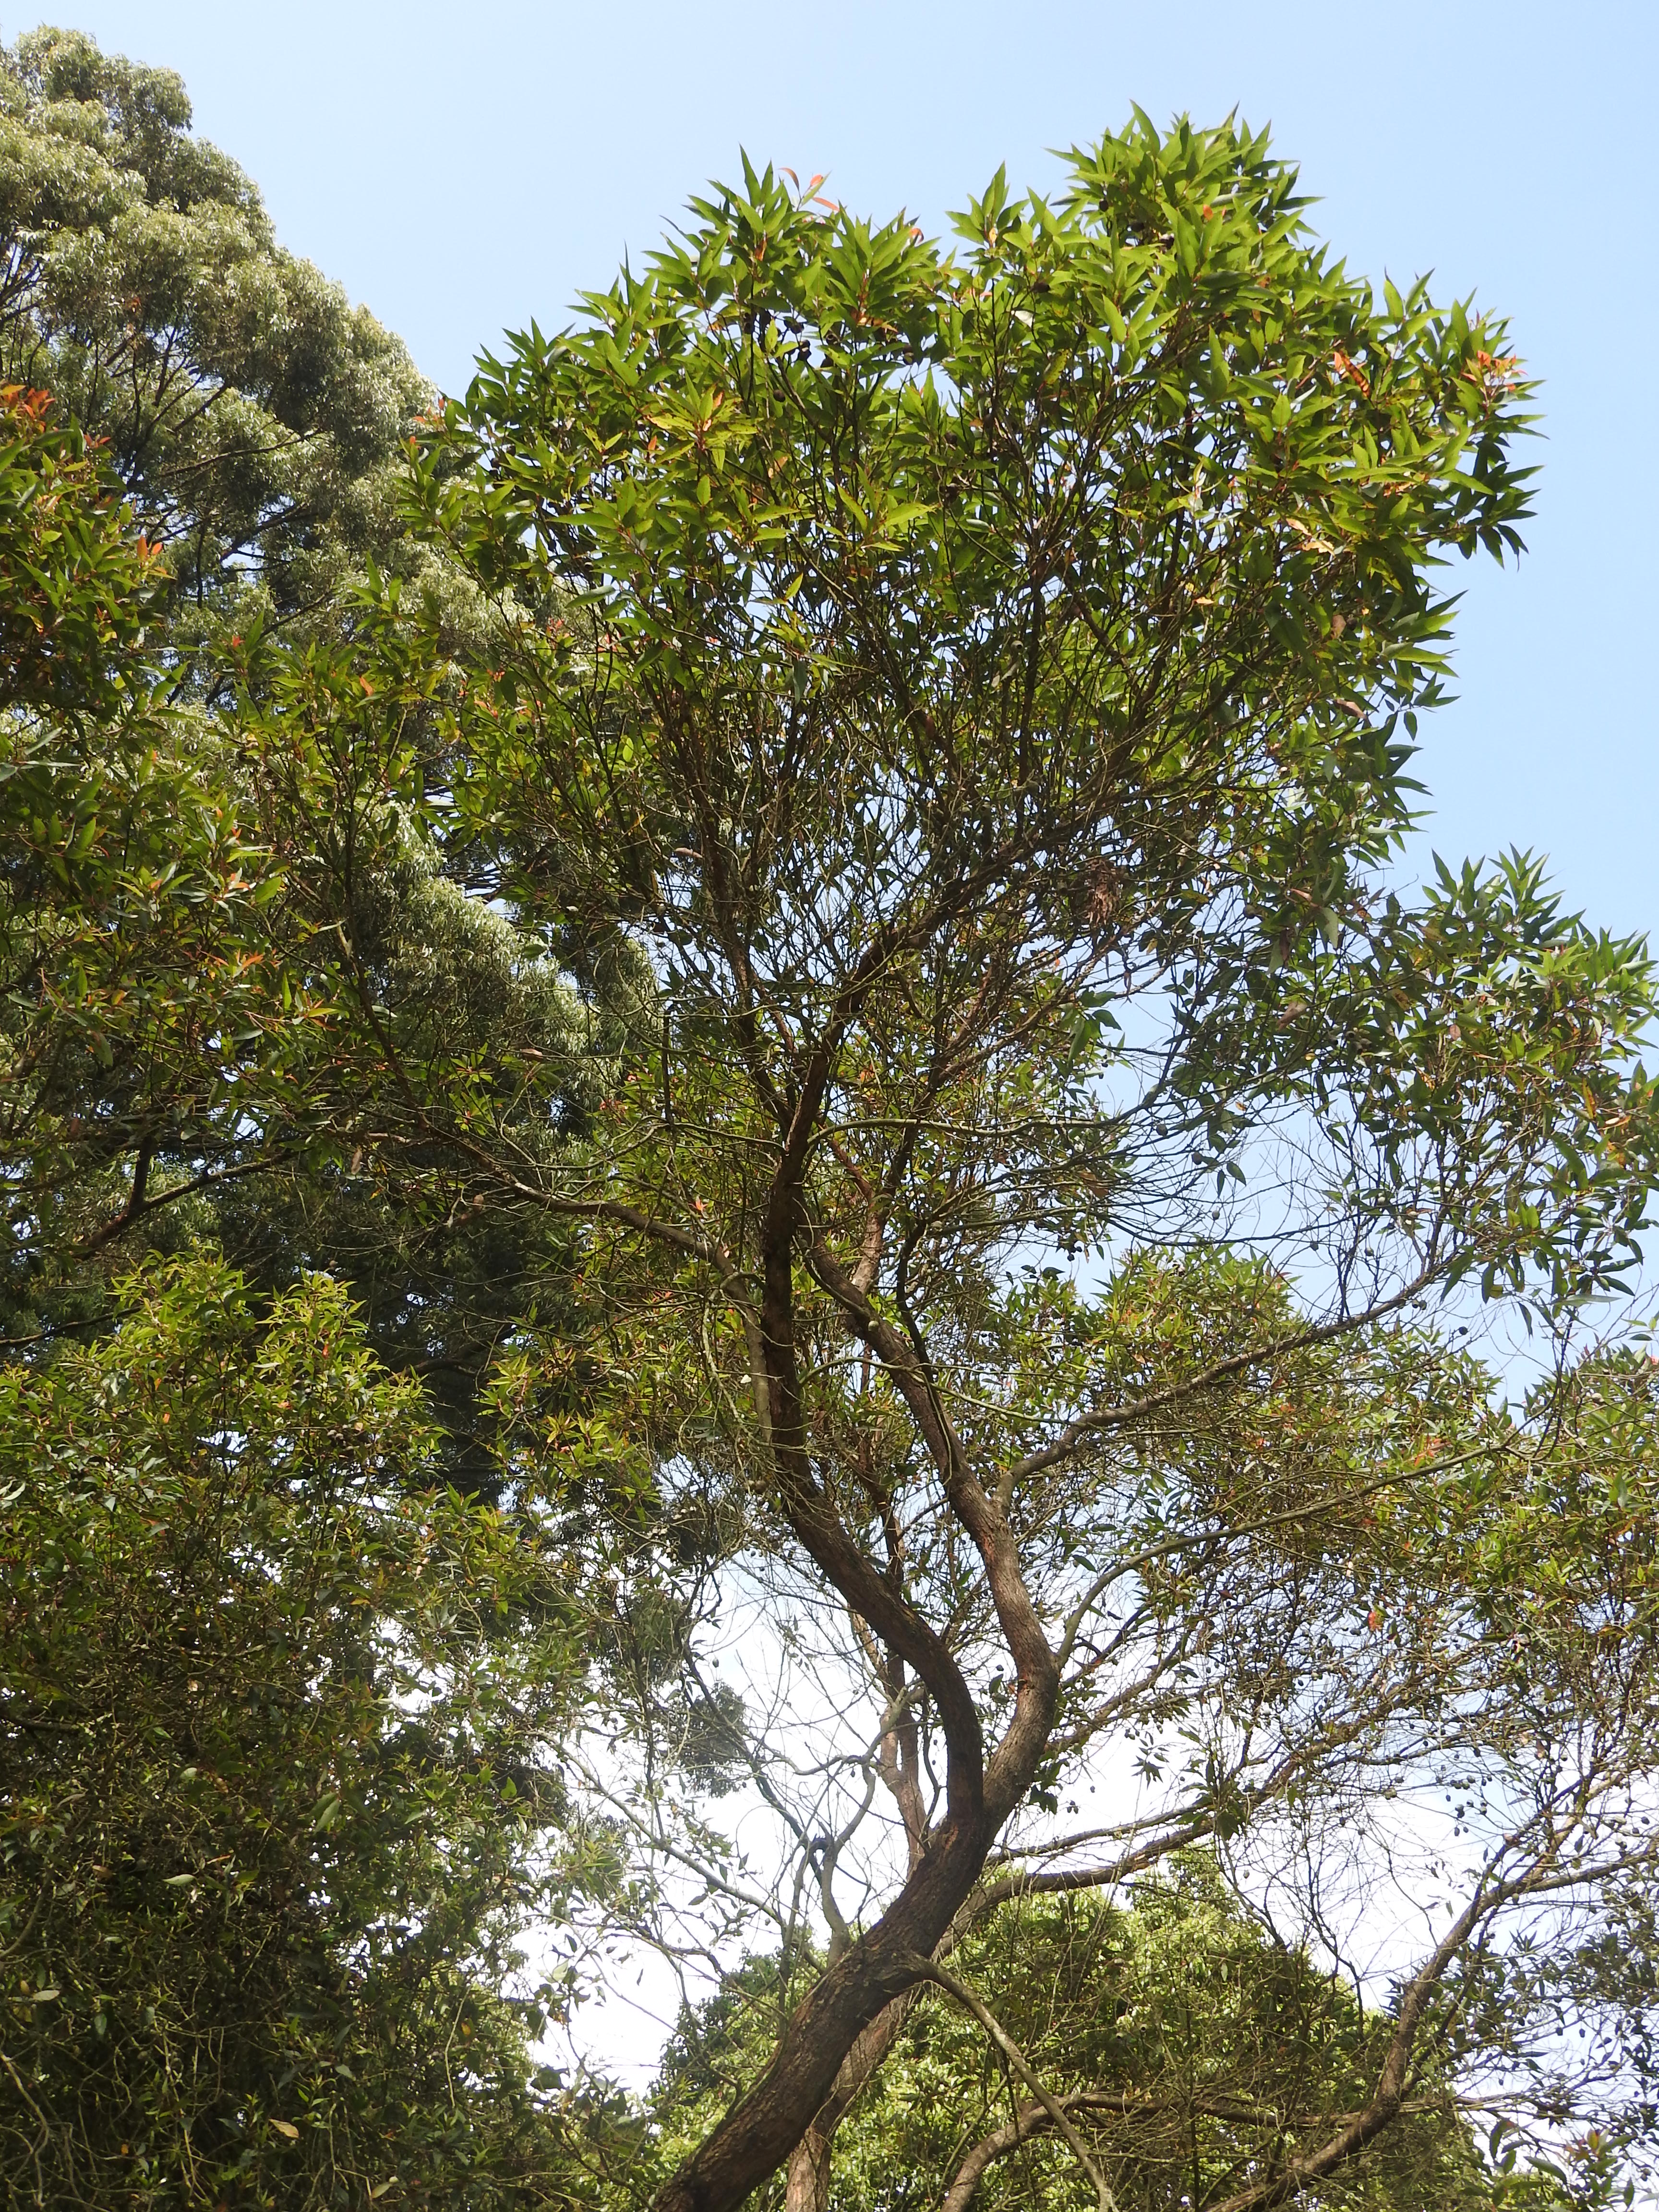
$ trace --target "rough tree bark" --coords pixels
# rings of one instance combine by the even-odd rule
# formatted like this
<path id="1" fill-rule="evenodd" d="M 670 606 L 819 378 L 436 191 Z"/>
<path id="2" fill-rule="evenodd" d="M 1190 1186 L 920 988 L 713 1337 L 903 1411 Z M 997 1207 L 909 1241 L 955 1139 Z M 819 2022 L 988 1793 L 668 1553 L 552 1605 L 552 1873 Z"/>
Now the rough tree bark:
<path id="1" fill-rule="evenodd" d="M 887 2009 L 924 1978 L 925 1965 L 975 1885 L 998 1834 L 1033 1782 L 1053 1726 L 1061 1670 L 1036 1614 L 1005 1513 L 980 1482 L 914 1347 L 873 1310 L 856 1274 L 842 1267 L 819 1237 L 811 1246 L 812 1272 L 891 1377 L 934 1464 L 951 1510 L 976 1550 L 1017 1678 L 1012 1717 L 988 1759 L 974 1696 L 945 1642 L 854 1540 L 814 1473 L 802 1394 L 795 1327 L 795 1251 L 805 1223 L 802 1198 L 808 1146 L 832 1063 L 833 1040 L 814 1052 L 786 1132 L 761 1234 L 763 1296 L 759 1317 L 774 1475 L 779 1500 L 795 1537 L 846 1604 L 894 1657 L 921 1677 L 939 1716 L 946 1744 L 945 1815 L 916 1852 L 908 1877 L 888 1911 L 835 1959 L 787 2023 L 770 2066 L 662 2190 L 657 2212 L 729 2212 L 800 2147 L 802 2204 L 821 2203 L 833 2127 L 814 2129 L 820 2113 L 833 2113 L 844 2064 L 848 2066 L 844 2106 L 879 2059 L 873 2038 L 860 2075 L 855 2049 Z"/>

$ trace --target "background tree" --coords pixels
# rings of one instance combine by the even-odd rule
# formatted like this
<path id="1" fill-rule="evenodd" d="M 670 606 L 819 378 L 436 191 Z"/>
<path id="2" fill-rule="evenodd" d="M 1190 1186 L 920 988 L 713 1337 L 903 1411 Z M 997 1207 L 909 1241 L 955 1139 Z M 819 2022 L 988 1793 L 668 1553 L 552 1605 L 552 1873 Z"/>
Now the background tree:
<path id="1" fill-rule="evenodd" d="M 963 1942 L 955 1963 L 975 1987 L 995 1990 L 999 2020 L 1097 2160 L 1121 2208 L 1213 2204 L 1326 2136 L 1367 2094 L 1390 2023 L 1358 2003 L 1351 1987 L 1273 1939 L 1240 1909 L 1207 1852 L 1177 1854 L 1163 1876 L 1135 1884 L 1132 1904 L 1107 1905 L 1088 1893 L 1025 1899 Z M 967 2205 L 1066 2206 L 1077 2201 L 1077 2166 L 1047 2110 L 968 2012 L 936 1991 L 910 2007 L 886 2064 L 840 2132 L 830 2204 L 965 2212 Z M 1315 2203 L 1399 2207 L 1568 2203 L 1565 2188 L 1541 2172 L 1495 2177 L 1449 2083 L 1428 2078 L 1370 2164 L 1342 2170 L 1310 2192 Z M 763 2059 L 775 2032 L 781 1984 L 775 1964 L 757 1959 L 734 1977 L 728 1990 L 682 2018 L 653 2097 L 659 2169 L 701 2140 Z"/>
<path id="2" fill-rule="evenodd" d="M 617 1881 L 617 1841 L 580 1821 L 559 1770 L 558 1739 L 603 1705 L 605 1656 L 673 1638 L 625 1492 L 626 1446 L 589 1437 L 611 1480 L 550 1502 L 514 1484 L 507 1516 L 457 1495 L 501 1491 L 495 1408 L 482 1394 L 500 1329 L 486 1334 L 460 1414 L 418 1357 L 398 1381 L 375 1360 L 345 1287 L 302 1269 L 307 1245 L 280 1208 L 295 1193 L 334 1217 L 309 1241 L 373 1285 L 386 1276 L 366 1213 L 407 1251 L 427 1224 L 321 1145 L 305 1154 L 307 1098 L 347 1082 L 386 1020 L 405 1060 L 418 1045 L 458 1089 L 493 1079 L 484 1048 L 549 1060 L 558 1145 L 602 1059 L 571 988 L 441 872 L 419 816 L 375 776 L 385 756 L 359 727 L 356 810 L 331 806 L 340 756 L 298 748 L 280 779 L 259 773 L 258 732 L 342 684 L 369 711 L 357 663 L 322 647 L 283 656 L 241 726 L 164 696 L 165 579 L 96 452 L 42 392 L 0 392 L 0 793 L 6 974 L 0 1090 L 11 1247 L 0 1437 L 0 2128 L 9 2191 L 35 2206 L 325 2203 L 387 2193 L 450 2206 L 565 2202 L 567 2118 L 529 2046 L 574 1990 L 570 1960 L 526 1978 L 514 1939 L 532 1920 L 541 1948 Z M 235 1228 L 268 1263 L 257 1285 L 222 1265 Z M 349 860 L 332 875 L 296 833 L 319 817 Z M 260 1177 L 279 1194 L 233 1218 L 217 1200 Z M 538 1319 L 517 1280 L 494 1288 L 521 1328 Z M 401 1285 L 410 1306 L 433 1308 L 431 1266 Z M 580 1413 L 580 1376 L 537 1417 Z M 400 1314 L 370 1314 L 395 1352 Z M 419 688 L 392 702 L 399 729 Z"/>
<path id="3" fill-rule="evenodd" d="M 371 558 L 386 559 L 397 541 L 397 482 L 404 439 L 432 397 L 400 343 L 313 267 L 277 246 L 256 187 L 228 156 L 190 134 L 190 103 L 176 75 L 103 55 L 86 34 L 42 27 L 0 56 L 0 379 L 52 391 L 63 413 L 100 438 L 148 536 L 164 548 L 176 605 L 169 648 L 184 663 L 259 617 L 312 626 L 338 614 L 343 590 Z"/>
<path id="4" fill-rule="evenodd" d="M 1491 1821 L 1444 1875 L 1453 1901 L 1405 1972 L 1366 2103 L 1316 2150 L 1235 2193 L 1267 2204 L 1376 2152 L 1437 2052 L 1442 2006 L 1473 2006 L 1508 1913 L 1605 1928 L 1652 1850 L 1638 1815 L 1650 1764 L 1642 1578 L 1552 1613 L 1540 1644 L 1515 1618 L 1541 1587 L 1480 1565 L 1506 1546 L 1505 1491 L 1553 1481 L 1542 1429 L 1516 1428 L 1422 1309 L 1459 1289 L 1518 1299 L 1556 1328 L 1628 1267 L 1655 1164 L 1652 1091 L 1633 1056 L 1654 1009 L 1646 957 L 1565 915 L 1528 861 L 1450 874 L 1413 907 L 1381 880 L 1409 816 L 1408 740 L 1442 687 L 1446 555 L 1517 544 L 1524 395 L 1500 325 L 1358 283 L 1308 237 L 1292 173 L 1249 133 L 1144 123 L 1074 157 L 1060 199 L 1012 201 L 1000 179 L 966 214 L 955 259 L 901 220 L 873 228 L 759 174 L 695 206 L 689 232 L 555 338 L 531 332 L 483 373 L 430 451 L 426 509 L 519 626 L 482 713 L 453 726 L 455 833 L 495 860 L 488 887 L 581 958 L 649 945 L 661 999 L 604 1151 L 538 1158 L 485 1100 L 402 1086 L 405 1111 L 363 1122 L 403 1158 L 438 1145 L 471 1164 L 471 1201 L 586 1223 L 611 1340 L 639 1346 L 653 1418 L 676 1423 L 662 1489 L 731 1528 L 734 1578 L 816 1662 L 825 1736 L 804 1754 L 799 1705 L 746 1753 L 830 1937 L 763 2064 L 662 2191 L 664 2212 L 730 2208 L 787 2161 L 793 2203 L 823 2202 L 835 2129 L 969 1917 L 1019 1887 L 1104 1885 L 1201 1836 L 1241 1836 L 1341 1949 L 1330 1886 L 1340 1823 L 1360 1823 L 1386 1866 L 1393 1796 L 1440 1777 Z M 1026 1826 L 1134 1756 L 1146 1779 L 1066 1850 Z M 696 1856 L 647 1774 L 639 1827 L 665 1853 Z M 719 1913 L 742 1887 L 707 1851 L 696 1861 Z M 742 1906 L 797 1927 L 789 1883 Z M 1556 1588 L 1601 1569 L 1553 1553 Z"/>
<path id="5" fill-rule="evenodd" d="M 568 1127 L 592 1104 L 590 1030 L 573 998 L 477 903 L 459 896 L 411 800 L 422 776 L 434 670 L 390 680 L 347 742 L 270 774 L 258 729 L 279 749 L 320 699 L 363 701 L 361 665 L 337 646 L 364 613 L 354 592 L 374 559 L 415 572 L 424 606 L 465 630 L 477 599 L 410 543 L 396 513 L 404 435 L 431 395 L 398 343 L 311 266 L 277 248 L 254 185 L 223 155 L 191 135 L 189 103 L 176 76 L 105 56 L 83 34 L 40 29 L 0 57 L 0 363 L 52 398 L 30 437 L 9 447 L 9 480 L 69 531 L 47 563 L 70 595 L 52 617 L 59 629 L 82 604 L 110 633 L 30 636 L 88 691 L 77 700 L 11 684 L 8 896 L 11 1334 L 95 1323 L 117 1272 L 146 1245 L 210 1244 L 275 1288 L 327 1266 L 354 1283 L 383 1354 L 422 1376 L 453 1437 L 453 1472 L 483 1484 L 492 1462 L 474 1427 L 491 1352 L 526 1306 L 556 1307 L 566 1268 L 558 1231 L 453 1218 L 453 1194 L 405 1176 L 394 1188 L 315 1140 L 315 1100 L 355 1081 L 386 991 L 410 993 L 402 1025 L 439 1024 L 472 1073 L 478 1054 L 524 1045 L 547 1069 L 535 1102 Z M 51 580 L 17 542 L 6 580 L 19 617 Z M 42 490 L 48 445 L 76 440 L 75 478 Z M 105 574 L 71 551 L 76 526 L 101 533 Z M 269 685 L 268 720 L 237 697 Z"/>
<path id="6" fill-rule="evenodd" d="M 0 2121 L 9 2189 L 36 2205 L 331 2203 L 387 2193 L 453 2206 L 562 2202 L 566 2120 L 530 2045 L 574 1992 L 572 1964 L 522 1972 L 514 1937 L 533 1918 L 541 1947 L 617 1879 L 616 1844 L 570 1811 L 556 1740 L 602 1703 L 605 1659 L 674 1638 L 672 1608 L 652 1606 L 623 1444 L 589 1437 L 606 1477 L 550 1501 L 503 1482 L 490 1366 L 508 1331 L 551 1325 L 571 1293 L 563 1225 L 532 1218 L 527 1237 L 451 1218 L 441 1158 L 397 1182 L 330 1140 L 341 1097 L 418 1053 L 438 1090 L 485 1091 L 544 1147 L 574 1142 L 605 1086 L 606 1026 L 545 955 L 447 872 L 422 802 L 422 744 L 444 670 L 380 649 L 377 609 L 351 593 L 352 564 L 381 528 L 395 420 L 380 398 L 350 441 L 368 369 L 410 382 L 401 351 L 310 271 L 275 252 L 251 186 L 191 138 L 177 81 L 103 60 L 87 40 L 43 33 L 5 58 L 9 344 L 104 428 L 89 436 L 58 392 L 0 387 L 0 1117 L 9 1234 L 0 1435 L 7 1538 L 0 1566 Z M 580 1374 L 527 1410 L 573 1425 Z"/>
<path id="7" fill-rule="evenodd" d="M 569 1992 L 565 1972 L 525 1977 L 514 1943 L 528 1919 L 560 1919 L 571 1893 L 613 1878 L 614 1851 L 569 1827 L 553 1742 L 584 1687 L 582 1591 L 592 1571 L 441 1487 L 435 1437 L 414 1385 L 377 1369 L 344 1295 L 319 1278 L 273 1303 L 255 1302 L 233 1273 L 198 1262 L 130 1281 L 122 1322 L 93 1346 L 0 1379 L 0 1433 L 8 1534 L 0 1579 L 0 2116 L 9 2197 L 19 2205 L 331 2205 L 386 2195 L 448 2206 L 562 2203 L 557 2135 L 527 2048 Z"/>
<path id="8" fill-rule="evenodd" d="M 262 973 L 236 954 L 255 921 L 255 858 L 236 822 L 233 797 L 200 731 L 158 700 L 155 641 L 166 588 L 153 548 L 138 534 L 94 452 L 46 392 L 0 392 L 0 590 L 7 609 L 0 658 L 0 801 L 5 838 L 0 927 L 4 963 L 4 1054 L 0 1070 L 10 1233 L 5 1298 L 13 1334 L 28 1337 L 40 1321 L 84 1318 L 89 1284 L 57 1280 L 52 1255 L 144 1199 L 155 1133 L 155 1089 L 169 1085 L 200 1096 L 204 1065 L 223 1061 L 209 1040 L 261 1025 Z M 111 1166 L 129 1161 L 126 1196 L 117 1194 Z"/>
<path id="9" fill-rule="evenodd" d="M 394 1177 L 353 1136 L 362 1102 L 381 1095 L 388 1048 L 437 1093 L 489 1092 L 533 1146 L 577 1143 L 603 1092 L 619 1033 L 614 1008 L 638 994 L 624 963 L 587 1000 L 544 951 L 452 880 L 417 797 L 431 690 L 443 674 L 379 653 L 366 680 L 362 647 L 258 647 L 258 678 L 234 718 L 170 702 L 154 561 L 79 438 L 40 396 L 3 455 L 18 526 L 0 553 L 18 583 L 20 654 L 4 725 L 6 1057 L 0 1076 L 9 1165 L 10 1335 L 24 1345 L 100 1322 L 112 1276 L 145 1249 L 217 1250 L 273 1290 L 320 1266 L 352 1284 L 383 1356 L 422 1378 L 452 1436 L 453 1470 L 473 1485 L 490 1480 L 478 1398 L 495 1347 L 533 1309 L 550 1325 L 569 1297 L 568 1233 L 537 1216 L 507 1225 L 473 1217 L 441 1151 Z"/>

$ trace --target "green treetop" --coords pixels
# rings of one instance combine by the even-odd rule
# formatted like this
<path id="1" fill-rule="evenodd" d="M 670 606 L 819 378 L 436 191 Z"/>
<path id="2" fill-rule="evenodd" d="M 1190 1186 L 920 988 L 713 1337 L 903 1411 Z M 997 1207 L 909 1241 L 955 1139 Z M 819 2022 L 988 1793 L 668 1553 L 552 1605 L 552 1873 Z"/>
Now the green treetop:
<path id="1" fill-rule="evenodd" d="M 1362 2103 L 1299 2158 L 1218 2201 L 1264 2207 L 1376 2154 L 1434 2059 L 1444 1991 L 1502 1954 L 1502 1927 L 1553 1909 L 1606 1929 L 1629 1868 L 1654 1863 L 1641 1820 L 1654 1664 L 1632 1559 L 1606 1643 L 1575 1613 L 1521 1646 L 1479 1550 L 1552 1432 L 1515 1430 L 1431 1316 L 1441 1299 L 1514 1297 L 1559 1328 L 1629 1268 L 1659 1163 L 1659 1110 L 1638 1055 L 1656 1003 L 1646 953 L 1565 913 L 1530 861 L 1449 872 L 1418 900 L 1390 895 L 1419 715 L 1443 695 L 1450 557 L 1514 550 L 1528 505 L 1525 387 L 1501 324 L 1356 279 L 1309 234 L 1295 173 L 1249 131 L 1139 121 L 1074 155 L 1055 199 L 987 190 L 949 252 L 903 218 L 870 225 L 757 172 L 695 204 L 684 233 L 556 334 L 522 333 L 447 416 L 422 487 L 429 521 L 501 601 L 512 637 L 452 723 L 453 826 L 494 894 L 574 960 L 644 947 L 656 981 L 601 1146 L 538 1159 L 480 1096 L 373 1107 L 377 1139 L 411 1164 L 448 1145 L 481 1212 L 536 1206 L 585 1229 L 617 1395 L 672 1440 L 658 1471 L 664 1503 L 717 1530 L 820 1717 L 807 1724 L 757 1657 L 744 1755 L 788 1853 L 778 1888 L 754 1899 L 658 1792 L 641 1832 L 706 1869 L 711 1917 L 750 1910 L 796 1932 L 808 1896 L 830 1934 L 822 1969 L 797 1977 L 769 2050 L 662 2189 L 661 2212 L 730 2212 L 781 2167 L 796 2204 L 821 2203 L 835 2129 L 880 2068 L 907 1992 L 938 1978 L 963 1922 L 1027 1869 L 1099 1884 L 1205 1835 L 1322 1866 L 1335 1805 L 1386 1855 L 1390 1790 L 1472 1783 L 1482 1850 L 1413 1956 Z M 1139 1767 L 1146 1795 L 1115 1789 L 1063 1867 L 1052 1829 L 1097 1777 Z"/>
<path id="2" fill-rule="evenodd" d="M 285 622 L 316 620 L 370 557 L 385 557 L 397 536 L 396 485 L 402 441 L 432 396 L 399 342 L 309 264 L 278 246 L 256 186 L 228 156 L 190 132 L 191 106 L 178 76 L 104 55 L 85 34 L 41 27 L 0 53 L 0 380 L 52 390 L 64 414 L 101 439 L 145 531 L 164 548 L 179 603 L 172 647 L 186 654 L 219 629 L 246 628 L 258 611 Z"/>

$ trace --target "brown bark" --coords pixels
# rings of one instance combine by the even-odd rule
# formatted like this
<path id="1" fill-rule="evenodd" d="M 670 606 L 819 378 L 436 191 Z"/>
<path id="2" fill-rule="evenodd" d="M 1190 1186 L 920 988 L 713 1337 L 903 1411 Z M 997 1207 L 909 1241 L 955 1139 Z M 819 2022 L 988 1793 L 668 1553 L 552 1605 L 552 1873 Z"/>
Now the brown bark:
<path id="1" fill-rule="evenodd" d="M 889 1369 L 938 1467 L 950 1505 L 977 1549 L 1018 1678 L 1014 1714 L 988 1765 L 974 1696 L 945 1642 L 853 1540 L 816 1477 L 810 1450 L 794 1340 L 794 1244 L 803 1223 L 800 1194 L 811 1130 L 830 1073 L 824 1047 L 813 1054 L 790 1116 L 760 1238 L 763 1288 L 760 1322 L 775 1475 L 781 1504 L 797 1539 L 844 1601 L 924 1682 L 939 1715 L 946 1745 L 946 1810 L 887 1912 L 832 1963 L 787 2023 L 771 2064 L 663 2189 L 656 2212 L 730 2212 L 800 2146 L 799 2188 L 825 2187 L 831 2126 L 819 2124 L 860 2039 L 917 1981 L 977 1879 L 1003 1823 L 1030 1787 L 1051 1730 L 1060 1672 L 1026 1589 L 1006 1518 L 972 1473 L 920 1358 L 908 1341 L 874 1314 L 857 1283 L 817 1241 L 812 1263 L 854 1328 Z"/>
<path id="2" fill-rule="evenodd" d="M 1030 2136 L 1051 2124 L 1047 2110 L 1033 2100 L 1018 2106 L 1013 2118 L 973 2145 L 960 2163 L 941 2203 L 940 2212 L 967 2212 L 987 2171 L 994 2161 L 1017 2148 Z"/>
<path id="3" fill-rule="evenodd" d="M 886 2057 L 909 2009 L 908 1995 L 892 2002 L 860 2034 L 837 2074 L 831 2094 L 789 2157 L 784 2212 L 827 2212 L 835 2135 L 850 2106 Z"/>
<path id="4" fill-rule="evenodd" d="M 789 2158 L 786 2193 L 786 2212 L 827 2212 L 835 2136 L 850 2107 L 885 2058 L 903 2025 L 915 1991 L 891 2002 L 859 2036 L 837 2074 L 831 2094 Z M 878 1747 L 879 1771 L 900 1813 L 907 1841 L 908 1871 L 913 1874 L 925 1853 L 927 1838 L 926 1811 L 920 1787 L 917 1725 L 903 1698 L 905 1679 L 903 1662 L 896 1653 L 880 1654 L 857 1613 L 851 1618 L 890 1705 Z M 893 1559 L 898 1559 L 902 1541 L 895 1534 Z M 832 1946 L 832 1958 L 842 1947 Z"/>
<path id="5" fill-rule="evenodd" d="M 917 1869 L 887 1912 L 830 1968 L 796 2010 L 766 2071 L 666 2185 L 658 2200 L 658 2212 L 732 2212 L 751 2191 L 785 2162 L 833 2091 L 842 2063 L 863 2030 L 893 2001 L 924 1978 L 923 1965 L 973 1885 L 997 1831 L 981 1808 L 974 1819 L 945 1821 Z"/>
<path id="6" fill-rule="evenodd" d="M 832 2139 L 814 2122 L 791 2154 L 787 2165 L 785 2198 L 785 2212 L 823 2212 L 828 2203 Z"/>

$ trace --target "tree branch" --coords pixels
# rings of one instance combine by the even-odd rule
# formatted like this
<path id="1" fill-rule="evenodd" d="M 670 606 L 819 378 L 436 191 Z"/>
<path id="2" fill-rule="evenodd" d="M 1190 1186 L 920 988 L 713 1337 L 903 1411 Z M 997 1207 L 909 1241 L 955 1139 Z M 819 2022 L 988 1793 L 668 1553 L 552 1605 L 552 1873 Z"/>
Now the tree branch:
<path id="1" fill-rule="evenodd" d="M 978 2021 L 1033 2095 L 1052 2124 L 1060 2131 L 1096 2191 L 1098 2212 L 1116 2212 L 1115 2201 L 1099 2166 L 1068 2118 L 1064 2103 L 1046 2088 L 1012 2038 L 975 1991 L 934 1960 L 925 1960 L 926 1976 L 962 2004 Z"/>

